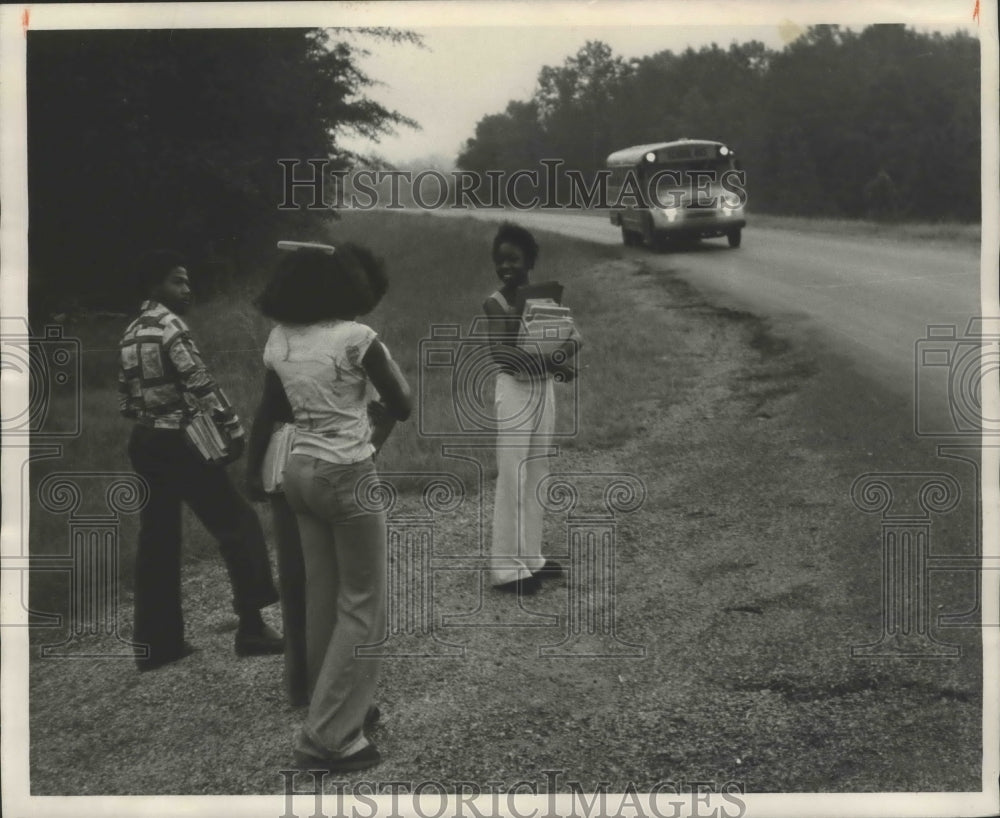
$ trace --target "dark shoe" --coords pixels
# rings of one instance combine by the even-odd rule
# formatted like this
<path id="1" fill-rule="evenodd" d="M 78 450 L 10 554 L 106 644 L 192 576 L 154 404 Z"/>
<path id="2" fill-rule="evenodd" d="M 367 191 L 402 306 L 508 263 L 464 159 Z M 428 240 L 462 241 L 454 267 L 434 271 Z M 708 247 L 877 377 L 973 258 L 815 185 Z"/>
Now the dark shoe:
<path id="1" fill-rule="evenodd" d="M 540 580 L 557 578 L 563 574 L 563 566 L 555 560 L 547 559 L 542 567 L 533 573 L 533 576 Z"/>
<path id="2" fill-rule="evenodd" d="M 294 763 L 296 768 L 300 770 L 309 770 L 326 771 L 332 773 L 367 769 L 377 765 L 382 761 L 380 753 L 374 744 L 370 744 L 361 750 L 349 756 L 336 758 L 322 758 L 296 751 Z"/>
<path id="3" fill-rule="evenodd" d="M 265 624 L 262 628 L 256 631 L 247 631 L 242 628 L 238 629 L 235 640 L 235 650 L 237 655 L 242 657 L 251 656 L 280 654 L 284 652 L 284 641 L 281 635 Z"/>
<path id="4" fill-rule="evenodd" d="M 179 654 L 156 655 L 149 658 L 140 658 L 136 660 L 136 664 L 138 672 L 147 672 L 160 668 L 178 661 L 196 652 L 197 648 L 185 641 Z"/>
<path id="5" fill-rule="evenodd" d="M 540 580 L 533 576 L 525 577 L 517 580 L 499 585 L 494 586 L 496 590 L 506 593 L 515 593 L 523 596 L 535 594 L 541 587 Z"/>

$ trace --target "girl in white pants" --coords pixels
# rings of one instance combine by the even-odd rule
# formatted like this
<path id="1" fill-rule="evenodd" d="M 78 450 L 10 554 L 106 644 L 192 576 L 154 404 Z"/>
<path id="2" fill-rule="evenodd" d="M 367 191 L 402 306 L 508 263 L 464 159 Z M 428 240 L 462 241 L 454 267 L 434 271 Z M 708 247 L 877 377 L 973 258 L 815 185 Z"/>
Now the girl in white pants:
<path id="1" fill-rule="evenodd" d="M 538 253 L 538 245 L 530 232 L 516 225 L 503 223 L 493 241 L 493 259 L 501 288 L 487 299 L 482 307 L 490 320 L 490 340 L 493 360 L 499 369 L 496 380 L 494 404 L 497 424 L 497 462 L 498 474 L 494 507 L 491 581 L 498 590 L 527 594 L 537 592 L 542 578 L 556 575 L 562 570 L 559 564 L 541 556 L 543 512 L 536 493 L 538 485 L 548 473 L 548 458 L 552 452 L 551 442 L 555 421 L 553 374 L 568 375 L 565 361 L 572 356 L 573 344 L 569 341 L 564 349 L 548 354 L 528 351 L 515 346 L 521 320 L 515 305 L 517 289 L 528 284 Z M 561 367 L 553 359 L 562 361 Z"/>

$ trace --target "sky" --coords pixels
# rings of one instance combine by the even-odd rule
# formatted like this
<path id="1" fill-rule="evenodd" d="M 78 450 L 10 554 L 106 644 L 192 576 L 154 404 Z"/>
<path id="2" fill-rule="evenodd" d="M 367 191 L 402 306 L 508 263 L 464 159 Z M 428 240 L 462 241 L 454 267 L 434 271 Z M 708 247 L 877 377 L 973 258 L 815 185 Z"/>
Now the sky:
<path id="1" fill-rule="evenodd" d="M 376 42 L 366 43 L 373 53 L 362 62 L 364 70 L 381 84 L 368 90 L 368 96 L 420 122 L 421 130 L 402 129 L 377 143 L 344 132 L 337 140 L 341 147 L 403 165 L 436 156 L 452 161 L 484 115 L 502 112 L 510 100 L 531 98 L 539 71 L 545 65 L 559 66 L 591 39 L 601 39 L 623 58 L 639 57 L 667 49 L 677 52 L 714 43 L 726 49 L 731 43 L 755 39 L 778 50 L 813 23 L 838 23 L 858 30 L 871 23 L 902 22 L 919 30 L 976 31 L 973 13 L 976 3 L 993 0 L 547 0 L 539 3 L 526 0 L 420 0 L 416 2 L 306 2 L 91 4 L 56 4 L 30 6 L 31 28 L 186 28 L 191 27 L 386 26 L 415 31 L 423 37 L 425 48 Z M 25 12 L 9 7 L 23 25 Z"/>
<path id="2" fill-rule="evenodd" d="M 965 2 L 844 4 L 806 2 L 721 4 L 745 13 L 730 13 L 719 22 L 690 24 L 710 16 L 706 4 L 650 3 L 642 7 L 624 3 L 586 4 L 604 10 L 601 16 L 570 22 L 557 15 L 531 25 L 509 25 L 519 18 L 513 14 L 502 20 L 472 19 L 469 25 L 406 26 L 422 36 L 426 48 L 405 44 L 371 43 L 372 54 L 361 63 L 368 74 L 385 84 L 368 90 L 369 97 L 420 122 L 422 130 L 402 129 L 377 144 L 345 133 L 337 139 L 341 146 L 365 155 L 375 154 L 397 165 L 437 157 L 452 162 L 466 140 L 474 135 L 476 123 L 486 115 L 502 112 L 510 100 L 527 100 L 532 96 L 541 67 L 561 65 L 589 40 L 598 39 L 608 44 L 614 53 L 628 59 L 667 50 L 678 52 L 715 43 L 726 49 L 731 43 L 757 40 L 778 51 L 814 22 L 837 22 L 858 30 L 873 22 L 904 22 L 919 30 L 953 31 L 960 27 L 974 34 L 970 3 Z M 860 14 L 857 5 L 869 10 Z M 676 13 L 662 14 L 667 7 Z"/>
<path id="3" fill-rule="evenodd" d="M 381 103 L 420 122 L 422 130 L 400 129 L 396 136 L 383 138 L 378 145 L 346 135 L 337 140 L 343 147 L 363 153 L 375 153 L 396 164 L 438 155 L 454 159 L 465 140 L 474 134 L 476 123 L 484 116 L 504 110 L 509 100 L 526 100 L 532 96 L 540 69 L 546 65 L 559 66 L 590 40 L 600 39 L 626 60 L 669 49 L 676 52 L 714 42 L 725 48 L 733 41 L 759 40 L 773 48 L 782 48 L 783 40 L 778 26 L 710 26 L 596 27 L 570 26 L 548 27 L 505 26 L 415 29 L 424 39 L 425 49 L 406 44 L 376 44 L 362 64 L 368 74 L 386 84 L 367 92 Z"/>

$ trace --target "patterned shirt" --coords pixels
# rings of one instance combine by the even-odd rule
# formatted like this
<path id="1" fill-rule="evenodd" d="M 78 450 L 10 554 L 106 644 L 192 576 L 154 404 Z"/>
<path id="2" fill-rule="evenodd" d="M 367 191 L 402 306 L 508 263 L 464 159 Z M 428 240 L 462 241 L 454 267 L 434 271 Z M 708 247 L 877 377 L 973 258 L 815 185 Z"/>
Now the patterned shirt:
<path id="1" fill-rule="evenodd" d="M 142 303 L 140 316 L 127 327 L 120 343 L 119 392 L 121 414 L 144 425 L 164 429 L 179 429 L 200 410 L 221 417 L 232 438 L 242 437 L 243 432 L 238 416 L 227 398 L 208 371 L 184 321 L 161 303 L 150 300 Z"/>

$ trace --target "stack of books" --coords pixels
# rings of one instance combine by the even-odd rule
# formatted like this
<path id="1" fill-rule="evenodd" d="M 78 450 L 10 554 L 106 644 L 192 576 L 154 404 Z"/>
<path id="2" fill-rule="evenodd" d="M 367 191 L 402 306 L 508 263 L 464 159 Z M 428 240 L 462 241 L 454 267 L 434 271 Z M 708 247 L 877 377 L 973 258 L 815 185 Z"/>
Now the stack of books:
<path id="1" fill-rule="evenodd" d="M 284 470 L 290 455 L 295 433 L 295 423 L 280 423 L 275 426 L 268 444 L 261 467 L 263 488 L 266 493 L 278 493 L 282 491 Z"/>
<path id="2" fill-rule="evenodd" d="M 228 456 L 230 441 L 227 435 L 223 433 L 212 419 L 204 412 L 199 412 L 190 420 L 185 429 L 188 440 L 206 461 L 211 462 L 221 460 Z"/>
<path id="3" fill-rule="evenodd" d="M 557 304 L 553 299 L 543 298 L 526 299 L 523 317 L 523 322 L 520 340 L 521 345 L 535 345 L 542 353 L 549 354 L 559 348 L 566 340 L 576 337 L 574 322 L 569 308 Z"/>

